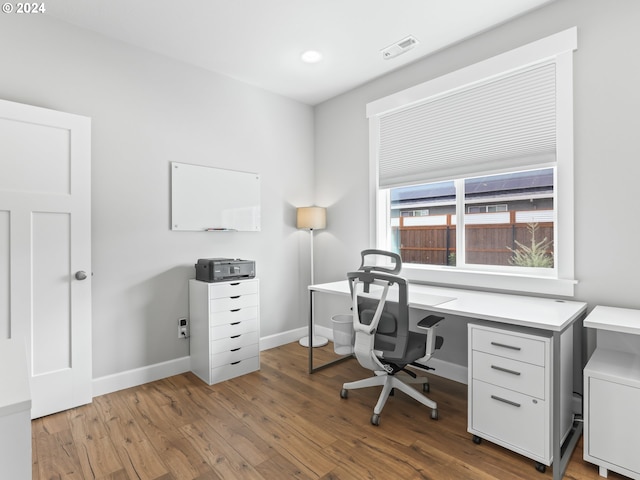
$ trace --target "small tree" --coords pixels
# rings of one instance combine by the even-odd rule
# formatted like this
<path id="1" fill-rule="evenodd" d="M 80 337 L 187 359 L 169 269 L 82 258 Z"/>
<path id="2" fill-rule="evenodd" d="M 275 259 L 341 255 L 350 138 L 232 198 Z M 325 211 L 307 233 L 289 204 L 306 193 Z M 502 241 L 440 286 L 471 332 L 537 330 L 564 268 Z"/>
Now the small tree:
<path id="1" fill-rule="evenodd" d="M 531 235 L 531 245 L 527 246 L 514 239 L 514 241 L 518 248 L 514 249 L 507 247 L 514 255 L 508 260 L 510 264 L 515 266 L 545 268 L 552 268 L 554 264 L 553 252 L 546 252 L 553 243 L 545 238 L 539 242 L 536 241 L 536 232 L 538 227 L 538 223 L 530 223 L 527 227 Z"/>

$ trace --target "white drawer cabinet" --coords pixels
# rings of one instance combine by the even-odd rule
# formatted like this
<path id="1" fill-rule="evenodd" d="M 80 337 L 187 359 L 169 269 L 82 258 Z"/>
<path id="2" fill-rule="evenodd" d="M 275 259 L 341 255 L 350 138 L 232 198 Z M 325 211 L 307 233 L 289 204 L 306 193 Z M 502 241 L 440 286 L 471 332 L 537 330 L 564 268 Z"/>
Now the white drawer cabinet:
<path id="1" fill-rule="evenodd" d="M 593 354 L 584 370 L 585 416 L 584 459 L 599 466 L 600 476 L 607 477 L 609 469 L 634 479 L 640 479 L 640 460 L 637 437 L 640 430 L 640 415 L 637 414 L 640 403 L 640 355 L 626 352 L 612 350 L 598 347 Z"/>
<path id="2" fill-rule="evenodd" d="M 189 285 L 191 370 L 209 385 L 260 369 L 259 348 L 259 291 L 257 279 L 210 283 L 191 279 Z"/>
<path id="3" fill-rule="evenodd" d="M 469 323 L 468 330 L 469 364 L 468 375 L 468 431 L 474 435 L 475 442 L 485 439 L 535 460 L 539 469 L 552 464 L 552 387 L 553 383 L 551 358 L 553 337 L 545 334 L 538 335 L 516 327 L 498 327 Z M 561 424 L 564 437 L 569 433 L 573 421 L 571 408 L 572 388 L 572 335 L 570 330 L 561 336 L 562 352 L 566 352 L 562 359 L 561 400 Z"/>
<path id="4" fill-rule="evenodd" d="M 607 477 L 610 470 L 634 479 L 640 480 L 640 458 L 637 439 L 640 428 L 640 417 L 638 413 L 640 404 L 640 310 L 601 306 L 596 306 L 584 321 L 584 326 L 596 329 L 597 339 L 597 346 L 584 369 L 584 459 L 599 466 L 600 477 Z"/>

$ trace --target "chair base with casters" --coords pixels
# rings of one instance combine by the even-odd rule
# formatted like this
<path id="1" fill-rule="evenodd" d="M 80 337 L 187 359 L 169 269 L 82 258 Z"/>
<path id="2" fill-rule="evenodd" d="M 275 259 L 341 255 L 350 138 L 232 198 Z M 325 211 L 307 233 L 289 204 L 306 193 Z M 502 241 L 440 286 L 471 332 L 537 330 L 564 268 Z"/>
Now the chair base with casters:
<path id="1" fill-rule="evenodd" d="M 422 404 L 432 409 L 431 412 L 431 418 L 437 421 L 438 417 L 437 403 L 430 399 L 414 388 L 411 384 L 423 384 L 423 392 L 429 392 L 428 378 L 424 377 L 418 377 L 414 378 L 402 372 L 394 375 L 381 374 L 376 376 L 344 384 L 340 393 L 341 398 L 346 399 L 350 390 L 376 386 L 382 386 L 382 391 L 376 404 L 370 421 L 372 425 L 378 426 L 380 422 L 380 415 L 387 401 L 393 390 L 398 390 L 408 395 Z M 407 378 L 403 379 L 399 376 L 404 374 Z"/>

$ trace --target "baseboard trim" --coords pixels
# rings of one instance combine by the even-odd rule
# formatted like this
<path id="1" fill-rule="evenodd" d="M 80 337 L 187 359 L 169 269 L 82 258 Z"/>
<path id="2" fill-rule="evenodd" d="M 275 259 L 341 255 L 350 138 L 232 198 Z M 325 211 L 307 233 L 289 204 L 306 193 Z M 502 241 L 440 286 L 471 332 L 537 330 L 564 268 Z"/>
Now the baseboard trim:
<path id="1" fill-rule="evenodd" d="M 94 397 L 133 387 L 190 371 L 191 367 L 190 355 L 176 359 L 93 379 L 93 393 Z M 429 366 L 435 369 L 428 372 L 460 383 L 467 384 L 467 367 L 435 358 L 429 360 Z M 307 326 L 260 338 L 260 350 L 264 351 L 297 341 L 308 333 Z M 315 333 L 333 340 L 333 329 L 317 325 Z"/>
<path id="2" fill-rule="evenodd" d="M 180 358 L 123 372 L 105 376 L 93 379 L 93 395 L 94 397 L 128 388 L 137 386 L 189 371 L 191 367 L 190 355 Z"/>
<path id="3" fill-rule="evenodd" d="M 260 338 L 260 351 L 267 350 L 290 343 L 297 341 L 301 338 L 306 335 L 308 331 L 306 327 L 302 327 L 296 329 Z"/>
<path id="4" fill-rule="evenodd" d="M 439 359 L 434 357 L 429 360 L 428 366 L 434 369 L 428 371 L 428 375 L 435 375 L 464 384 L 468 384 L 468 367 L 457 364 Z"/>
<path id="5" fill-rule="evenodd" d="M 190 355 L 181 358 L 101 377 L 95 378 L 92 383 L 94 397 L 141 385 L 147 383 L 190 371 L 191 367 Z M 307 334 L 307 327 L 300 328 L 261 338 L 260 341 L 260 350 L 263 351 L 296 341 Z"/>

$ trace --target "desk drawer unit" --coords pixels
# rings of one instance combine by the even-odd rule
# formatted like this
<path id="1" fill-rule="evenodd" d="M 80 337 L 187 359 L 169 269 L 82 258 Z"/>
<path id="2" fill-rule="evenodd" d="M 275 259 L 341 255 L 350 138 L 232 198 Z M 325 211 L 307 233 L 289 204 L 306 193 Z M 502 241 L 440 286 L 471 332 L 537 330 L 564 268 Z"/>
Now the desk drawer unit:
<path id="1" fill-rule="evenodd" d="M 468 330 L 469 365 L 468 374 L 468 431 L 474 435 L 474 441 L 485 439 L 528 457 L 543 465 L 549 466 L 552 462 L 552 411 L 552 379 L 551 356 L 553 338 L 513 327 L 503 328 L 469 323 Z M 568 433 L 572 422 L 570 397 L 572 391 L 571 368 L 563 368 L 568 377 L 562 384 L 568 391 L 563 397 L 566 411 L 562 416 L 563 432 Z M 562 342 L 573 340 L 570 335 L 563 334 Z M 571 362 L 570 353 L 566 360 Z"/>
<path id="2" fill-rule="evenodd" d="M 607 477 L 609 469 L 633 479 L 640 479 L 640 459 L 637 436 L 640 429 L 640 416 L 637 412 L 640 405 L 640 354 L 609 349 L 598 346 L 584 369 L 585 418 L 584 459 L 599 466 L 599 472 L 602 477 Z M 623 337 L 628 334 L 620 334 L 621 345 L 627 339 Z"/>
<path id="3" fill-rule="evenodd" d="M 259 308 L 258 279 L 213 283 L 190 280 L 189 287 L 191 332 L 190 338 L 191 358 L 191 370 L 209 385 L 260 369 L 259 351 Z"/>

